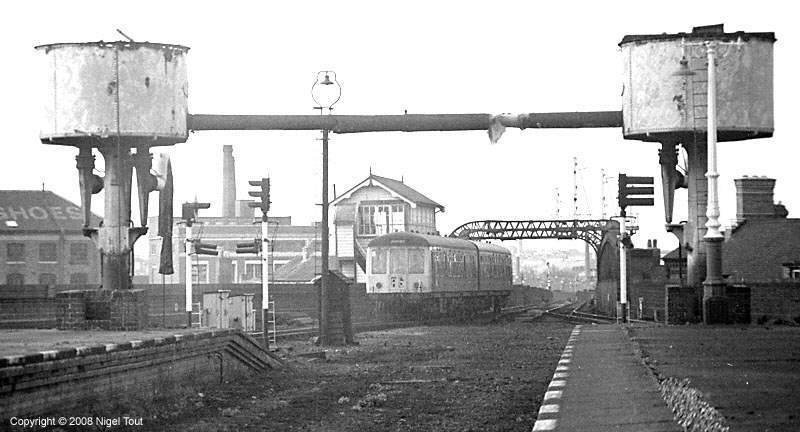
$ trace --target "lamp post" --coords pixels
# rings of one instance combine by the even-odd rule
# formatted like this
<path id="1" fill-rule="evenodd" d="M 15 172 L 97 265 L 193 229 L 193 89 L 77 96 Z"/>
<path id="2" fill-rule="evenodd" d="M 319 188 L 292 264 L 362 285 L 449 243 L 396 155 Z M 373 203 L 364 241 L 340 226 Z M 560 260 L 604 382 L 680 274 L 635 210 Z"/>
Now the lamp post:
<path id="1" fill-rule="evenodd" d="M 329 269 L 329 225 L 328 220 L 329 214 L 328 187 L 328 145 L 329 129 L 322 129 L 322 203 L 321 238 L 322 242 L 321 249 L 321 280 L 319 318 L 319 340 L 321 344 L 329 344 L 329 315 L 328 311 L 330 300 L 328 277 Z M 316 79 L 310 92 L 315 103 L 314 109 L 319 110 L 320 115 L 324 115 L 326 110 L 329 116 L 334 106 L 341 97 L 341 87 L 336 78 L 336 72 L 328 70 L 317 72 Z"/>
<path id="2" fill-rule="evenodd" d="M 706 233 L 703 238 L 706 244 L 706 278 L 703 283 L 703 322 L 709 324 L 716 320 L 709 313 L 709 302 L 712 298 L 724 296 L 725 283 L 722 277 L 722 244 L 724 237 L 719 228 L 721 224 L 719 220 L 720 214 L 718 192 L 718 182 L 719 174 L 717 160 L 717 116 L 716 61 L 718 57 L 726 57 L 729 47 L 736 46 L 739 50 L 743 44 L 740 37 L 736 42 L 707 41 L 687 43 L 684 39 L 681 43 L 685 53 L 680 61 L 680 68 L 675 75 L 688 77 L 696 74 L 691 70 L 686 55 L 686 47 L 700 47 L 705 49 L 705 55 L 707 62 L 707 142 L 708 166 L 706 176 L 708 183 Z"/>

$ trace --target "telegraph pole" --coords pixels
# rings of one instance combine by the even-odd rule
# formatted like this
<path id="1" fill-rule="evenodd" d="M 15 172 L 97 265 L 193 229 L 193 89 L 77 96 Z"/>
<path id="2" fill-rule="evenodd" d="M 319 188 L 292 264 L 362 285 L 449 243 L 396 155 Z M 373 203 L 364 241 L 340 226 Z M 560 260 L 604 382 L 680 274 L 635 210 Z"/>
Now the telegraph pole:
<path id="1" fill-rule="evenodd" d="M 187 317 L 187 328 L 191 328 L 192 298 L 192 264 L 191 260 L 192 242 L 192 220 L 188 218 L 185 222 L 185 281 L 185 309 Z"/>

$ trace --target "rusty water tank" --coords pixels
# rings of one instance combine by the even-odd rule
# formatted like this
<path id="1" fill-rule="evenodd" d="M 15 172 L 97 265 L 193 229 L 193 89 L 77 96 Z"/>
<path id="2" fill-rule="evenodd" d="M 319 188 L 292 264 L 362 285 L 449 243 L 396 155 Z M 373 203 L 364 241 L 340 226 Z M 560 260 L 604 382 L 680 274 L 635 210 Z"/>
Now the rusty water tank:
<path id="1" fill-rule="evenodd" d="M 99 145 L 108 139 L 124 139 L 133 145 L 141 143 L 149 146 L 173 144 L 187 140 L 188 90 L 186 59 L 187 47 L 178 45 L 129 41 L 101 42 L 91 43 L 60 43 L 37 46 L 46 56 L 46 89 L 40 135 L 42 143 L 68 145 Z"/>
<path id="2" fill-rule="evenodd" d="M 623 116 L 623 134 L 626 139 L 649 141 L 705 139 L 707 128 L 707 62 L 705 42 L 717 42 L 717 105 L 718 141 L 729 141 L 768 137 L 773 134 L 773 55 L 774 33 L 725 33 L 722 25 L 695 27 L 691 33 L 640 35 L 627 35 L 620 43 L 624 64 L 624 79 L 622 96 Z M 685 58 L 684 67 L 680 62 Z"/>

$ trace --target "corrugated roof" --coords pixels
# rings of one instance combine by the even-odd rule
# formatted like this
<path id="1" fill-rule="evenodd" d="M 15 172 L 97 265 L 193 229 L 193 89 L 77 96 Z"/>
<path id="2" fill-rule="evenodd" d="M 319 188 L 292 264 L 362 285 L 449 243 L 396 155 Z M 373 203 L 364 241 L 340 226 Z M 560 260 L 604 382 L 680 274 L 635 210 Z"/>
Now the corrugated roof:
<path id="1" fill-rule="evenodd" d="M 754 281 L 768 281 L 781 279 L 783 272 L 783 263 L 800 261 L 800 219 L 767 218 L 749 220 L 738 226 L 729 239 L 723 243 L 723 274 L 730 274 L 729 282 Z"/>
<path id="2" fill-rule="evenodd" d="M 80 206 L 50 191 L 42 190 L 0 190 L 0 232 L 46 232 L 59 231 L 82 232 L 83 224 L 83 215 Z M 91 219 L 91 227 L 99 226 L 101 219 L 98 215 L 92 214 Z"/>
<path id="3" fill-rule="evenodd" d="M 360 182 L 355 186 L 344 193 L 338 198 L 332 201 L 334 205 L 344 197 L 349 196 L 350 193 L 365 185 L 374 181 L 379 183 L 388 189 L 407 200 L 414 203 L 432 206 L 444 211 L 444 206 L 434 201 L 423 194 L 412 188 L 401 181 L 372 174 L 370 174 L 367 178 Z"/>

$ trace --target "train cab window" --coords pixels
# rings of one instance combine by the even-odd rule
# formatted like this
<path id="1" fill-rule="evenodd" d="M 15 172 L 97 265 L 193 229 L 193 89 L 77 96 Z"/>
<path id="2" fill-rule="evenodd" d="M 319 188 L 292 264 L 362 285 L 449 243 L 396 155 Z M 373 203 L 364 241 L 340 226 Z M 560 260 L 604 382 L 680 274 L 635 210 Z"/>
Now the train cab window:
<path id="1" fill-rule="evenodd" d="M 421 249 L 410 249 L 409 252 L 409 274 L 423 274 L 425 271 L 425 251 Z"/>
<path id="2" fill-rule="evenodd" d="M 438 277 L 442 277 L 446 274 L 447 268 L 446 258 L 444 252 L 440 251 L 433 251 L 432 254 L 435 266 L 435 272 Z"/>
<path id="3" fill-rule="evenodd" d="M 408 249 L 390 249 L 390 274 L 404 274 L 408 273 Z"/>
<path id="4" fill-rule="evenodd" d="M 372 251 L 371 262 L 372 266 L 371 270 L 372 274 L 386 274 L 387 266 L 387 251 L 384 249 L 376 249 Z"/>

